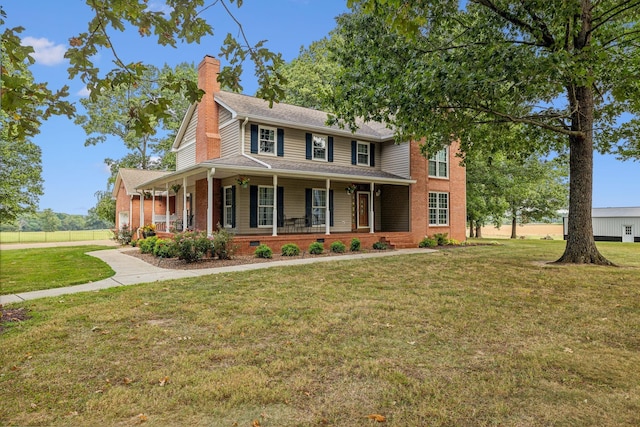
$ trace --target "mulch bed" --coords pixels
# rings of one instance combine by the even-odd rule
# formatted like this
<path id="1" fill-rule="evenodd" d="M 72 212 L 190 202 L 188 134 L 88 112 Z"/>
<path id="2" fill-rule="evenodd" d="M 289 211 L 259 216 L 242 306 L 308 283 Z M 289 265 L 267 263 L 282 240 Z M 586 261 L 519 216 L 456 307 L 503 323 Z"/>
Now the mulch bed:
<path id="1" fill-rule="evenodd" d="M 303 253 L 297 256 L 284 256 L 275 253 L 271 259 L 259 258 L 252 255 L 245 255 L 235 256 L 231 259 L 227 260 L 222 260 L 215 258 L 205 258 L 196 262 L 190 263 L 174 258 L 158 258 L 150 254 L 143 254 L 137 249 L 123 251 L 123 253 L 140 259 L 150 264 L 161 268 L 183 270 L 214 268 L 249 264 L 266 263 L 277 261 L 310 258 L 339 257 L 345 255 L 352 254 L 352 252 L 346 252 L 342 254 L 326 251 L 318 255 L 312 255 L 308 253 Z M 362 250 L 358 253 L 366 253 L 372 251 L 366 250 Z"/>

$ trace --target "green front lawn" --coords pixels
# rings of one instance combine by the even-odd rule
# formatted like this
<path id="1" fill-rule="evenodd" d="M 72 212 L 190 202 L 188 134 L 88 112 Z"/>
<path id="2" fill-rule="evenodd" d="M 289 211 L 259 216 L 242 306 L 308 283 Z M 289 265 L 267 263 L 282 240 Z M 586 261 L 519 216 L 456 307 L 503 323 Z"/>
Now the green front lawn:
<path id="1" fill-rule="evenodd" d="M 6 325 L 0 339 L 0 425 L 109 425 L 314 426 L 484 426 L 542 426 L 555 425 L 640 426 L 640 260 L 638 244 L 598 244 L 604 254 L 623 267 L 565 266 L 543 264 L 562 255 L 564 241 L 503 241 L 504 245 L 461 248 L 435 253 L 268 269 L 140 285 L 32 301 L 12 307 L 27 307 L 32 319 Z M 378 425 L 374 415 L 383 416 L 387 422 Z"/>
<path id="2" fill-rule="evenodd" d="M 0 295 L 62 287 L 96 281 L 112 276 L 116 273 L 106 264 L 102 261 L 85 253 L 91 251 L 114 248 L 105 246 L 76 246 L 72 247 L 64 247 L 12 250 L 0 250 Z"/>

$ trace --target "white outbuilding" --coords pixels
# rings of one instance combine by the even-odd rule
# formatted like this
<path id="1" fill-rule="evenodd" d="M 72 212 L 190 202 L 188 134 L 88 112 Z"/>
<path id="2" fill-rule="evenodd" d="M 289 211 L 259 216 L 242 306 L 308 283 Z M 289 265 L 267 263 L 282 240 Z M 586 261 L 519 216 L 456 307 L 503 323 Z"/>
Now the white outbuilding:
<path id="1" fill-rule="evenodd" d="M 640 207 L 609 207 L 605 208 L 592 208 L 592 219 L 594 238 L 597 241 L 637 242 L 640 243 Z M 568 217 L 563 217 L 564 235 L 565 241 L 568 234 Z"/>

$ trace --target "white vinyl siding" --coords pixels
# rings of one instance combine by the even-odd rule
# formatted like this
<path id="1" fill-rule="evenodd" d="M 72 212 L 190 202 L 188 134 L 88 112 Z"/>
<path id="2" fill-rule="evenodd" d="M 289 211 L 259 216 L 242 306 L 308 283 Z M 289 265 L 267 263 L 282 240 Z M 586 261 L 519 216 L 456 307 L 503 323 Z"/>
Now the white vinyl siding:
<path id="1" fill-rule="evenodd" d="M 232 113 L 225 108 L 221 107 L 219 109 L 219 124 L 223 124 L 227 122 L 232 119 Z"/>
<path id="2" fill-rule="evenodd" d="M 220 130 L 221 146 L 221 157 L 226 157 L 239 154 L 240 152 L 240 123 L 236 121 L 236 122 L 229 125 Z"/>
<path id="3" fill-rule="evenodd" d="M 196 164 L 196 146 L 195 141 L 187 145 L 181 146 L 178 150 L 176 154 L 176 171 L 182 170 L 192 166 Z"/>
<path id="4" fill-rule="evenodd" d="M 282 128 L 284 131 L 284 141 L 285 155 L 281 159 L 299 162 L 318 162 L 311 160 L 306 160 L 306 140 L 305 135 L 309 131 L 291 128 Z M 351 138 L 339 136 L 333 136 L 334 142 L 334 148 L 333 165 L 351 166 Z M 251 139 L 250 124 L 260 124 L 256 122 L 249 122 L 246 126 L 244 145 L 244 152 L 269 163 L 269 158 L 273 155 L 259 154 L 251 154 Z M 370 149 L 375 151 L 375 167 L 372 167 L 373 170 L 382 170 L 381 149 L 382 144 L 370 144 Z M 408 163 L 408 154 L 404 160 Z M 233 147 L 230 155 L 234 155 Z M 400 175 L 408 178 L 408 175 Z M 226 143 L 224 138 L 222 143 Z M 230 154 L 223 154 L 226 156 Z"/>
<path id="5" fill-rule="evenodd" d="M 386 142 L 381 145 L 380 163 L 382 171 L 406 178 L 410 177 L 410 156 L 409 151 L 410 145 L 407 143 L 396 144 L 392 142 Z"/>
<path id="6" fill-rule="evenodd" d="M 190 141 L 195 140 L 197 124 L 198 120 L 198 107 L 196 107 L 193 112 L 193 113 L 186 130 L 181 144 L 186 141 Z"/>

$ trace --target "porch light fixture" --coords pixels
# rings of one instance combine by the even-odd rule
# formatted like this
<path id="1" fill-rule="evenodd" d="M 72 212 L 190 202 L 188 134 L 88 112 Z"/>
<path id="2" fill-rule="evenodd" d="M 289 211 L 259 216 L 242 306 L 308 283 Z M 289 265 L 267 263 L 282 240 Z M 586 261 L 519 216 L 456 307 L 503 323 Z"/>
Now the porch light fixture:
<path id="1" fill-rule="evenodd" d="M 375 192 L 376 197 L 379 197 L 381 194 L 381 190 L 379 187 Z"/>

